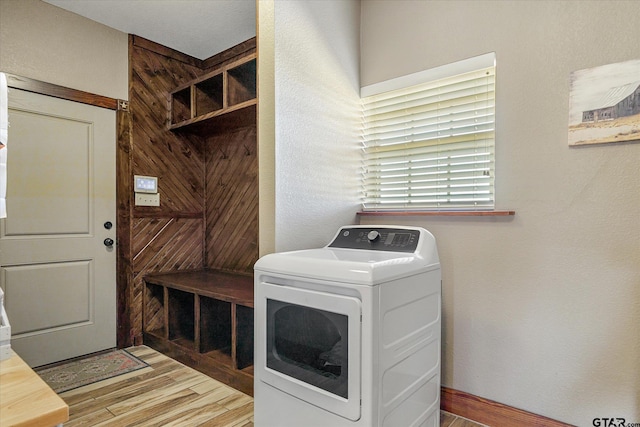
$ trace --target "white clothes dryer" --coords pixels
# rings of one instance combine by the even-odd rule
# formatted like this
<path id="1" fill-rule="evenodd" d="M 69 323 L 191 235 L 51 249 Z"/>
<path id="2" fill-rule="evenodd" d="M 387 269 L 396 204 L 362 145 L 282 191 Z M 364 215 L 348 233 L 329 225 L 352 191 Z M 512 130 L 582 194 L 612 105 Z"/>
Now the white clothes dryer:
<path id="1" fill-rule="evenodd" d="M 441 272 L 435 239 L 431 233 L 419 227 L 379 226 L 345 226 L 340 229 L 331 243 L 322 248 L 270 254 L 259 259 L 255 266 L 255 301 L 254 420 L 257 427 L 427 426 L 439 427 L 441 344 Z"/>

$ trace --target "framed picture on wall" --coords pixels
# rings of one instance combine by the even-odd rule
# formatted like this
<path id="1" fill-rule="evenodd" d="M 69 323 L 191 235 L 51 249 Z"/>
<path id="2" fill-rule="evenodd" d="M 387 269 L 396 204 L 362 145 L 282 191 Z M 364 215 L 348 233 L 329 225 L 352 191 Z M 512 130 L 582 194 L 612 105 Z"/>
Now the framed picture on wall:
<path id="1" fill-rule="evenodd" d="M 640 60 L 632 60 L 624 62 L 611 64 L 572 72 L 570 76 L 570 101 L 568 139 L 569 146 L 626 142 L 640 142 Z"/>

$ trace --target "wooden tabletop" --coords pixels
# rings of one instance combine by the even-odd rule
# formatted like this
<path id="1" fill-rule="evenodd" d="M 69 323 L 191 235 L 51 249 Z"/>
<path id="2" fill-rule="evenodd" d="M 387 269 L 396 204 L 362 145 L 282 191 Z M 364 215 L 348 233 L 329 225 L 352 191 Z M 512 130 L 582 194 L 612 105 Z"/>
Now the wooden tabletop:
<path id="1" fill-rule="evenodd" d="M 13 356 L 0 362 L 0 426 L 4 427 L 33 426 L 52 427 L 66 422 L 69 418 L 69 407 L 29 366 L 13 351 Z"/>

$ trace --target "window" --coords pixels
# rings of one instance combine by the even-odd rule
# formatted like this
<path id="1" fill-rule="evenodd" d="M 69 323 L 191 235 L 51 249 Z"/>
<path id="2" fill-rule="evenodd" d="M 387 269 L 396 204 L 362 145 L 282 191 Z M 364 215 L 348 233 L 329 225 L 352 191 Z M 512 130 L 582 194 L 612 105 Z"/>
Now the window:
<path id="1" fill-rule="evenodd" d="M 433 69 L 368 86 L 361 89 L 363 108 L 363 210 L 492 210 L 494 206 L 495 74 L 495 54 L 491 53 Z"/>

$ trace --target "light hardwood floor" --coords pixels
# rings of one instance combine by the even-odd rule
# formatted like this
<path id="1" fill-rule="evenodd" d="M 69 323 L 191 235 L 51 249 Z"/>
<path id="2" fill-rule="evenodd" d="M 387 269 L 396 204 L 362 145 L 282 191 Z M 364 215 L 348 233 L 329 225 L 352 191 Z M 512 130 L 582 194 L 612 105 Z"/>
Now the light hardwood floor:
<path id="1" fill-rule="evenodd" d="M 64 427 L 89 426 L 245 426 L 253 426 L 253 402 L 252 398 L 186 366 L 146 346 L 139 346 L 126 349 L 151 366 L 147 368 L 60 394 L 70 408 L 70 419 Z"/>
<path id="2" fill-rule="evenodd" d="M 447 412 L 441 411 L 440 427 L 486 427 L 485 425 L 474 422 L 465 418 L 459 417 Z"/>
<path id="3" fill-rule="evenodd" d="M 146 362 L 151 367 L 59 394 L 70 407 L 70 419 L 64 427 L 91 426 L 176 426 L 187 427 L 204 426 L 253 427 L 253 398 L 248 396 L 188 367 L 146 346 L 129 347 L 128 351 Z M 442 411 L 441 418 L 441 427 L 477 427 L 481 425 Z"/>

